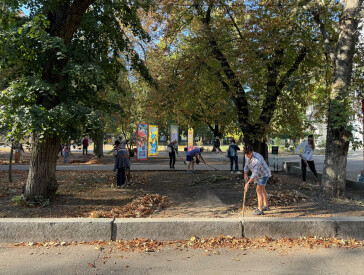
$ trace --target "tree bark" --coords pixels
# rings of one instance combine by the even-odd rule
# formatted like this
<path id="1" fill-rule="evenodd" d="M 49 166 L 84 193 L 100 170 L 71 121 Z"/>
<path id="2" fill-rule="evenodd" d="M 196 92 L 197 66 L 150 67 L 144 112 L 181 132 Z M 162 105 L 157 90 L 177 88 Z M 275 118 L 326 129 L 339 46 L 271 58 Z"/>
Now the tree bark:
<path id="1" fill-rule="evenodd" d="M 14 147 L 14 143 L 12 143 L 11 146 L 11 148 L 9 160 L 9 165 L 8 176 L 9 182 L 13 182 L 12 177 L 12 165 L 13 157 Z"/>
<path id="2" fill-rule="evenodd" d="M 341 196 L 345 193 L 346 185 L 346 170 L 347 156 L 350 139 L 352 135 L 348 128 L 350 104 L 348 100 L 349 96 L 349 84 L 350 86 L 355 47 L 358 37 L 358 25 L 360 17 L 360 12 L 363 7 L 363 0 L 352 0 L 350 1 L 345 1 L 345 7 L 339 23 L 340 34 L 338 39 L 334 62 L 334 79 L 331 88 L 326 144 L 325 162 L 322 180 L 322 187 L 324 195 L 333 196 Z"/>
<path id="3" fill-rule="evenodd" d="M 211 131 L 213 132 L 215 138 L 217 135 L 220 139 L 223 135 L 223 127 L 224 129 L 223 125 L 219 125 L 218 123 L 213 126 L 212 125 L 207 123 L 208 126 Z"/>
<path id="4" fill-rule="evenodd" d="M 57 156 L 59 151 L 60 141 L 57 137 L 49 136 L 43 139 L 42 140 L 38 134 L 33 134 L 32 138 L 31 147 L 31 154 L 29 170 L 25 191 L 25 198 L 28 200 L 33 200 L 38 197 L 45 199 L 53 197 L 58 188 L 58 184 L 56 178 L 56 164 Z"/>
<path id="5" fill-rule="evenodd" d="M 93 137 L 94 143 L 94 156 L 98 158 L 100 158 L 104 156 L 103 154 L 104 136 L 104 132 L 102 130 L 98 130 L 95 134 L 94 139 Z"/>

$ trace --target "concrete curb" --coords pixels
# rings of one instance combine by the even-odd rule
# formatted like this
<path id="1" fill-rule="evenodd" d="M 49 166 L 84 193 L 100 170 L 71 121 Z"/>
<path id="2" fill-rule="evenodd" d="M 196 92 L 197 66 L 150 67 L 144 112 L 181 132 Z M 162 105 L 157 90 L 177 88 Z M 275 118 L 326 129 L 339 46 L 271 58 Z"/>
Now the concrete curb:
<path id="1" fill-rule="evenodd" d="M 236 237 L 242 237 L 243 230 L 241 221 L 238 219 L 215 219 L 211 218 L 200 219 L 196 218 L 192 219 L 185 219 L 177 218 L 165 219 L 161 218 L 157 219 L 147 219 L 116 219 L 114 223 L 117 229 L 116 239 L 148 238 L 158 240 L 178 240 L 189 239 L 193 236 L 197 236 L 203 238 L 207 238 L 213 236 L 228 235 Z"/>
<path id="2" fill-rule="evenodd" d="M 187 219 L 179 218 L 151 219 L 153 218 L 113 219 L 66 218 L 59 219 L 51 218 L 30 219 L 4 218 L 0 219 L 0 243 L 23 242 L 62 241 L 81 241 L 110 240 L 121 239 L 130 240 L 136 238 L 148 238 L 156 240 L 178 240 L 189 239 L 193 236 L 201 237 L 216 237 L 222 235 L 251 238 L 268 236 L 272 238 L 278 238 L 289 237 L 294 238 L 306 236 L 329 237 L 364 240 L 364 217 L 303 218 L 249 217 L 245 218 L 212 219 L 202 218 Z"/>
<path id="3" fill-rule="evenodd" d="M 252 238 L 268 236 L 275 239 L 285 237 L 298 238 L 302 236 L 332 237 L 336 237 L 338 236 L 336 221 L 332 218 L 280 218 L 266 217 L 261 219 L 253 218 L 244 218 L 242 222 L 244 226 L 244 237 Z M 362 221 L 364 224 L 364 219 Z M 362 237 L 364 238 L 364 233 Z"/>
<path id="4" fill-rule="evenodd" d="M 110 240 L 111 236 L 113 219 L 102 219 L 80 218 L 2 218 L 0 221 L 0 242 L 18 242 L 54 240 L 69 241 L 81 241 Z"/>

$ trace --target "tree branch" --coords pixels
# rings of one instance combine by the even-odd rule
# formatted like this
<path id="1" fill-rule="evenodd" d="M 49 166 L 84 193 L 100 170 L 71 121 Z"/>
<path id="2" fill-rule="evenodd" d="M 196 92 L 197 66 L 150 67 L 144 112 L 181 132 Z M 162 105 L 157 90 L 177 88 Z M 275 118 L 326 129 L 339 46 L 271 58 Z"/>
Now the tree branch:
<path id="1" fill-rule="evenodd" d="M 64 38 L 65 44 L 69 44 L 71 41 L 74 34 L 77 30 L 79 26 L 83 16 L 89 7 L 95 0 L 75 0 L 72 4 L 69 9 L 68 15 L 62 27 L 60 33 L 60 37 Z"/>
<path id="2" fill-rule="evenodd" d="M 304 47 L 300 49 L 299 53 L 296 58 L 294 62 L 288 71 L 283 76 L 278 84 L 278 89 L 282 90 L 284 86 L 293 73 L 297 70 L 301 62 L 303 61 L 307 54 L 307 49 L 308 48 Z"/>
<path id="3" fill-rule="evenodd" d="M 307 50 L 304 46 L 299 52 L 295 60 L 291 66 L 277 84 L 277 80 L 279 75 L 279 69 L 282 64 L 282 60 L 284 52 L 282 49 L 276 51 L 275 60 L 272 64 L 268 66 L 268 73 L 267 92 L 266 97 L 264 101 L 262 106 L 262 110 L 259 121 L 265 125 L 269 125 L 274 113 L 276 106 L 278 97 L 280 96 L 284 87 L 289 79 L 292 75 L 297 70 L 307 54 Z"/>
<path id="4" fill-rule="evenodd" d="M 237 24 L 227 5 L 222 1 L 220 2 L 223 6 L 224 5 L 226 12 L 228 15 L 233 24 L 233 25 L 236 30 L 238 34 L 238 35 L 243 42 L 247 42 L 240 30 L 240 29 Z M 262 54 L 263 53 L 257 50 L 254 50 L 254 51 L 258 57 L 259 57 L 263 60 L 265 60 L 268 58 Z"/>
<path id="5" fill-rule="evenodd" d="M 316 23 L 319 25 L 320 31 L 323 37 L 325 45 L 329 55 L 332 62 L 333 65 L 335 61 L 335 53 L 333 45 L 332 45 L 327 32 L 325 24 L 322 21 L 318 12 L 319 11 L 316 11 L 312 10 L 313 17 Z"/>
<path id="6" fill-rule="evenodd" d="M 246 129 L 249 114 L 248 105 L 244 89 L 239 80 L 237 76 L 231 67 L 227 59 L 219 48 L 217 42 L 214 38 L 212 30 L 210 26 L 211 18 L 211 13 L 213 5 L 213 1 L 211 1 L 206 12 L 205 17 L 200 5 L 195 3 L 195 7 L 198 13 L 201 17 L 201 20 L 206 29 L 209 42 L 214 57 L 220 64 L 232 87 L 234 88 L 235 94 L 231 93 L 230 94 L 231 99 L 234 101 L 238 113 L 239 123 L 242 129 Z M 223 81 L 221 81 L 222 76 L 219 77 L 221 83 L 225 89 L 230 91 L 230 87 Z"/>

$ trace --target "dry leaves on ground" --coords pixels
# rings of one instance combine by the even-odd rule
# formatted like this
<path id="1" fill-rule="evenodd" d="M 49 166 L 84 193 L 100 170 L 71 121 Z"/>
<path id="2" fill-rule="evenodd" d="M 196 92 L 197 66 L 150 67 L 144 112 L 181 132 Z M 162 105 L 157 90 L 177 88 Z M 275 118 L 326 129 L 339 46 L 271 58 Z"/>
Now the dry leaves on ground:
<path id="1" fill-rule="evenodd" d="M 294 191 L 269 191 L 268 194 L 269 201 L 269 205 L 274 206 L 283 206 L 292 205 L 297 203 L 309 201 L 309 198 L 298 191 L 292 190 Z M 247 199 L 246 205 L 248 206 L 255 207 L 257 204 L 257 199 L 255 194 L 250 194 L 250 195 Z"/>
<path id="2" fill-rule="evenodd" d="M 100 250 L 107 246 L 115 245 L 117 249 L 130 252 L 153 252 L 168 246 L 173 246 L 179 249 L 204 249 L 205 252 L 217 254 L 215 250 L 221 248 L 240 249 L 244 250 L 251 249 L 262 249 L 271 250 L 297 248 L 334 248 L 332 247 L 351 249 L 364 247 L 364 241 L 360 241 L 353 239 L 321 238 L 312 236 L 297 238 L 291 238 L 273 239 L 267 236 L 264 237 L 251 239 L 247 238 L 239 238 L 228 236 L 223 236 L 207 238 L 199 238 L 194 236 L 189 239 L 191 240 L 169 241 L 159 241 L 147 239 L 121 240 L 112 241 L 76 242 L 43 242 L 21 243 L 16 244 L 13 246 L 41 246 L 45 247 L 52 246 L 87 245 L 95 245 L 95 249 Z"/>
<path id="3" fill-rule="evenodd" d="M 267 184 L 269 185 L 270 184 L 280 184 L 284 183 L 281 179 L 274 175 L 272 175 L 269 179 Z"/>
<path id="4" fill-rule="evenodd" d="M 143 217 L 149 215 L 158 210 L 165 208 L 169 205 L 169 200 L 166 196 L 162 196 L 158 194 L 148 194 L 143 197 L 139 197 L 131 202 L 122 207 L 113 208 L 111 211 L 105 211 L 101 210 L 97 211 L 94 211 L 89 214 L 89 217 L 94 218 L 136 218 Z"/>

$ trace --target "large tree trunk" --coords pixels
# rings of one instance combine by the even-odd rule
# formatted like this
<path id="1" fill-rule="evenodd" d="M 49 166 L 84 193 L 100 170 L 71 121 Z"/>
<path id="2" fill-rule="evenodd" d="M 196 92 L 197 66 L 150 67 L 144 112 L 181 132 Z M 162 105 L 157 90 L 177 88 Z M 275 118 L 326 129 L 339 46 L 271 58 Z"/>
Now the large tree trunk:
<path id="1" fill-rule="evenodd" d="M 333 127 L 328 126 L 327 133 L 327 137 L 325 159 L 322 181 L 324 193 L 330 196 L 341 196 L 345 193 L 346 181 L 346 174 L 347 154 L 349 146 L 349 139 L 350 133 L 343 134 L 340 130 Z"/>
<path id="2" fill-rule="evenodd" d="M 323 193 L 330 196 L 340 196 L 344 194 L 346 185 L 346 170 L 347 154 L 349 146 L 349 141 L 351 134 L 348 129 L 350 103 L 348 102 L 349 94 L 349 87 L 351 80 L 353 57 L 358 36 L 357 30 L 360 17 L 360 11 L 362 8 L 363 0 L 353 0 L 349 1 L 345 1 L 345 8 L 340 19 L 340 32 L 337 44 L 334 63 L 334 79 L 331 87 L 330 102 L 326 143 L 326 148 L 325 163 L 322 180 Z"/>
<path id="3" fill-rule="evenodd" d="M 95 133 L 94 138 L 94 156 L 98 158 L 100 158 L 104 156 L 103 154 L 104 136 L 104 132 L 101 130 L 99 130 Z"/>
<path id="4" fill-rule="evenodd" d="M 56 179 L 56 163 L 57 157 L 59 150 L 60 142 L 57 137 L 45 137 L 44 139 L 40 139 L 38 134 L 33 134 L 32 138 L 31 147 L 31 156 L 30 161 L 29 172 L 25 190 L 25 198 L 28 200 L 33 200 L 38 197 L 45 199 L 52 198 L 59 187 Z"/>

